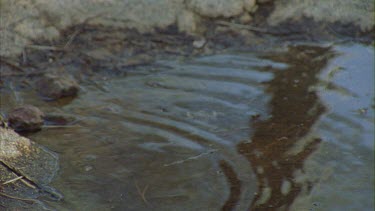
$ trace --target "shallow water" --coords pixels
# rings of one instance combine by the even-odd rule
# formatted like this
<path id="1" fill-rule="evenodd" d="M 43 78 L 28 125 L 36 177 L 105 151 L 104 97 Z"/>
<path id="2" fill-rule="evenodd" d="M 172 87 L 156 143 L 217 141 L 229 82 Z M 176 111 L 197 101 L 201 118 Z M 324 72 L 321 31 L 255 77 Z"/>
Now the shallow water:
<path id="1" fill-rule="evenodd" d="M 60 170 L 52 185 L 66 197 L 62 202 L 44 202 L 50 206 L 59 210 L 259 210 L 287 209 L 292 210 L 373 210 L 374 196 L 374 48 L 357 44 L 347 44 L 330 47 L 300 45 L 268 53 L 253 53 L 233 51 L 229 53 L 182 60 L 161 60 L 151 67 L 142 67 L 127 71 L 127 77 L 104 77 L 94 83 L 83 84 L 81 94 L 68 104 L 42 102 L 34 92 L 2 92 L 2 109 L 6 110 L 21 102 L 39 106 L 43 111 L 69 114 L 77 120 L 72 126 L 59 128 L 47 127 L 40 132 L 30 136 L 33 140 L 46 146 L 60 155 Z"/>

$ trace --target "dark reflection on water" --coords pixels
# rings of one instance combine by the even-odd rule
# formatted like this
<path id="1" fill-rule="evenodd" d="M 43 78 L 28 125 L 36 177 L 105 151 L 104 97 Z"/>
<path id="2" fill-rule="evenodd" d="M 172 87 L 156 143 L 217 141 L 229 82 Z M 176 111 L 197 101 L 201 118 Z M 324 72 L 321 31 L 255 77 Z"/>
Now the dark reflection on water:
<path id="1" fill-rule="evenodd" d="M 318 74 L 327 64 L 327 63 L 334 55 L 330 48 L 315 47 L 307 46 L 299 46 L 297 47 L 291 47 L 289 51 L 264 57 L 274 61 L 289 64 L 289 67 L 282 71 L 274 71 L 276 77 L 267 83 L 267 91 L 272 97 L 270 103 L 271 117 L 267 120 L 254 122 L 253 126 L 255 131 L 251 137 L 251 143 L 242 143 L 238 145 L 238 152 L 246 157 L 257 176 L 258 182 L 258 192 L 252 202 L 249 210 L 273 210 L 276 208 L 288 209 L 297 195 L 301 192 L 302 185 L 295 183 L 295 179 L 294 175 L 295 171 L 302 168 L 305 159 L 314 151 L 321 140 L 318 138 L 313 138 L 304 147 L 301 151 L 293 155 L 289 152 L 295 145 L 295 143 L 308 134 L 311 128 L 326 109 L 319 99 L 316 92 L 309 89 L 318 82 Z"/>

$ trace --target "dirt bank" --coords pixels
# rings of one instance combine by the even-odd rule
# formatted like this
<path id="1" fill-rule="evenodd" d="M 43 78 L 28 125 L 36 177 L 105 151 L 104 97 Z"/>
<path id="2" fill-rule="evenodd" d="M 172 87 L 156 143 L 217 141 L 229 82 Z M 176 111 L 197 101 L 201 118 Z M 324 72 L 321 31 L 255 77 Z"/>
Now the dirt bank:
<path id="1" fill-rule="evenodd" d="M 79 32 L 71 34 L 65 34 L 66 29 L 81 24 L 87 24 L 96 28 L 109 27 L 117 29 L 134 29 L 141 33 L 151 33 L 160 29 L 164 30 L 174 25 L 177 32 L 184 32 L 190 35 L 205 35 L 216 32 L 211 30 L 217 20 L 230 22 L 232 29 L 239 31 L 245 29 L 255 32 L 265 32 L 265 27 L 272 26 L 282 26 L 278 30 L 290 31 L 291 23 L 298 23 L 307 18 L 313 21 L 328 24 L 328 28 L 332 29 L 331 33 L 339 33 L 334 26 L 339 22 L 346 30 L 353 31 L 353 27 L 357 33 L 372 31 L 374 26 L 374 6 L 371 0 L 360 1 L 340 0 L 318 2 L 309 0 L 300 1 L 292 0 L 207 0 L 203 1 L 189 0 L 162 0 L 158 1 L 140 0 L 97 0 L 93 1 L 87 0 L 51 0 L 22 1 L 0 0 L 0 7 L 0 43 L 0 56 L 12 57 L 21 54 L 25 49 L 39 49 L 54 48 L 56 39 L 65 39 L 68 45 Z M 310 33 L 314 27 L 307 28 L 304 24 L 305 32 Z M 43 46 L 38 45 L 40 40 L 44 40 Z M 357 35 L 355 32 L 350 35 Z"/>

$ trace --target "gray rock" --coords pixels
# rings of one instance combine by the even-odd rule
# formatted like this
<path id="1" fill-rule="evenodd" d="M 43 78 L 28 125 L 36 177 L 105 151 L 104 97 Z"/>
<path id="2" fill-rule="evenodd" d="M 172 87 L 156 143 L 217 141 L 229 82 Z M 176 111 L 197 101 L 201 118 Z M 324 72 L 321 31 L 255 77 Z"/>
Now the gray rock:
<path id="1" fill-rule="evenodd" d="M 36 86 L 39 93 L 43 96 L 49 99 L 54 100 L 64 97 L 73 96 L 77 95 L 77 94 L 79 90 L 79 86 L 75 79 L 69 75 L 63 74 L 59 75 L 54 73 L 51 73 L 44 75 L 41 79 L 36 82 Z"/>
<path id="2" fill-rule="evenodd" d="M 9 125 L 11 127 L 17 131 L 35 131 L 40 129 L 44 122 L 43 118 L 44 116 L 43 112 L 38 109 L 37 107 L 30 105 L 26 105 L 13 109 L 15 110 L 11 111 L 8 117 Z"/>

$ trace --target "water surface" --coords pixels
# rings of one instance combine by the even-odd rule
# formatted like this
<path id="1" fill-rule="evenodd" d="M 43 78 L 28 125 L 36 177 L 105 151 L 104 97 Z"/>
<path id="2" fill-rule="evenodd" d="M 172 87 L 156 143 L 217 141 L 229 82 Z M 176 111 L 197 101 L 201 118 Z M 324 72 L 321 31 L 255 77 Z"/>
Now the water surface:
<path id="1" fill-rule="evenodd" d="M 66 198 L 61 202 L 44 202 L 57 210 L 276 210 L 373 210 L 374 194 L 374 144 L 374 48 L 356 44 L 347 44 L 335 46 L 291 46 L 287 49 L 264 53 L 254 53 L 234 51 L 224 54 L 181 60 L 159 60 L 155 65 L 127 70 L 127 77 L 103 77 L 93 83 L 83 83 L 80 96 L 68 103 L 43 102 L 34 92 L 2 93 L 2 108 L 9 109 L 20 101 L 38 106 L 45 112 L 66 113 L 78 120 L 69 127 L 46 127 L 40 132 L 30 136 L 33 140 L 46 146 L 60 155 L 60 170 L 52 185 L 63 193 Z"/>

